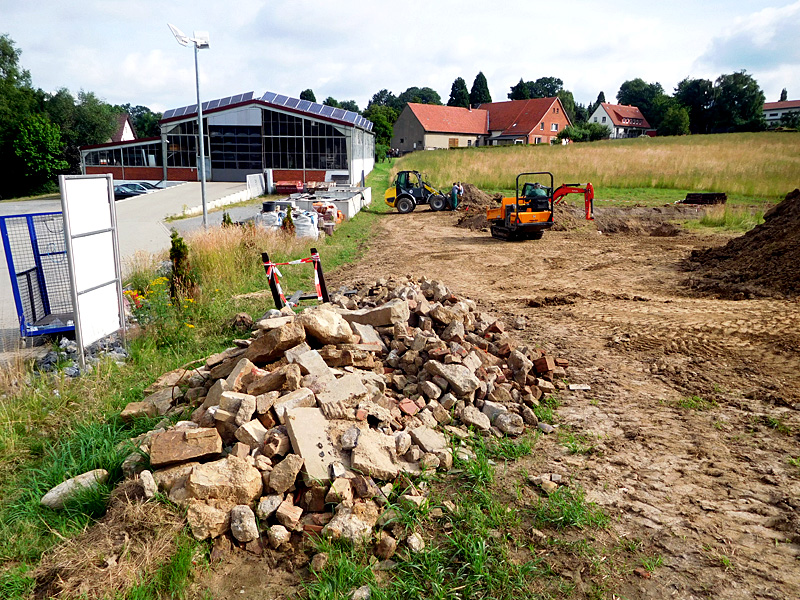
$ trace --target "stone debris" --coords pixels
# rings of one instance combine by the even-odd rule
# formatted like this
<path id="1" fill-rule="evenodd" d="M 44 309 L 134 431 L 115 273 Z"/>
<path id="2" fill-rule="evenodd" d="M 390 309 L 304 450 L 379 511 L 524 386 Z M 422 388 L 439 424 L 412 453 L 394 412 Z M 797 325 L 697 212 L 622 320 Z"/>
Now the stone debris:
<path id="1" fill-rule="evenodd" d="M 64 481 L 48 491 L 41 499 L 41 505 L 54 509 L 61 509 L 74 498 L 86 490 L 94 488 L 106 482 L 110 473 L 104 469 L 96 469 Z"/>
<path id="2" fill-rule="evenodd" d="M 553 426 L 538 421 L 534 410 L 543 396 L 564 388 L 568 362 L 520 344 L 507 333 L 525 323 L 506 323 L 478 310 L 475 303 L 454 293 L 439 282 L 407 278 L 360 285 L 353 296 L 332 295 L 332 303 L 307 309 L 296 316 L 274 311 L 255 323 L 249 340 L 236 340 L 236 346 L 209 357 L 194 371 L 180 370 L 163 375 L 142 400 L 128 404 L 121 416 L 126 420 L 162 415 L 189 420 L 151 432 L 133 440 L 139 450 L 122 465 L 126 477 L 138 477 L 149 498 L 157 489 L 185 508 L 192 535 L 198 539 L 224 537 L 250 552 L 293 547 L 306 535 L 323 535 L 360 544 L 375 541 L 375 556 L 388 565 L 399 544 L 391 529 L 372 535 L 375 528 L 391 527 L 394 504 L 420 508 L 429 502 L 424 488 L 416 488 L 410 477 L 426 469 L 446 471 L 453 467 L 454 454 L 462 462 L 476 458 L 467 441 L 471 436 L 520 436 L 528 426 L 552 433 Z M 558 477 L 541 477 L 535 484 L 548 494 L 560 485 Z M 414 533 L 403 541 L 412 553 L 424 549 L 423 538 Z M 141 453 L 149 454 L 153 472 L 145 471 Z"/>

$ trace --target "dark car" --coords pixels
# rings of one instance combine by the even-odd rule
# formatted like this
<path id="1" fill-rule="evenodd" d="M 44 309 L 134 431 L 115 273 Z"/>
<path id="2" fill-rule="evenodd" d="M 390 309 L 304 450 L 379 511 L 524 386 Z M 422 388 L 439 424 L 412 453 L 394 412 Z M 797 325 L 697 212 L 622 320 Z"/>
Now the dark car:
<path id="1" fill-rule="evenodd" d="M 155 185 L 145 181 L 141 181 L 136 183 L 138 183 L 138 185 L 142 186 L 147 189 L 153 191 L 163 189 Z"/>
<path id="2" fill-rule="evenodd" d="M 115 185 L 114 188 L 114 195 L 115 201 L 129 198 L 137 196 L 142 195 L 142 192 L 136 191 L 123 185 Z"/>

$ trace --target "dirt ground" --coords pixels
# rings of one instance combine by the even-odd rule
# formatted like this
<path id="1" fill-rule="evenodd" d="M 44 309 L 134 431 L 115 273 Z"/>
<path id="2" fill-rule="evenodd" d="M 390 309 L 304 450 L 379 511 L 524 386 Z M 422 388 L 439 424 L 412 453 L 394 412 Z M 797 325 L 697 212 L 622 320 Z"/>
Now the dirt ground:
<path id="1" fill-rule="evenodd" d="M 649 580 L 627 575 L 612 584 L 619 598 L 800 598 L 800 467 L 788 461 L 800 455 L 800 302 L 774 299 L 722 300 L 697 294 L 683 285 L 688 275 L 679 267 L 693 249 L 725 244 L 732 236 L 690 233 L 662 237 L 644 232 L 601 234 L 594 228 L 547 232 L 541 241 L 505 242 L 492 239 L 488 233 L 455 227 L 459 215 L 421 210 L 408 215 L 388 214 L 381 220 L 381 232 L 363 260 L 329 276 L 333 288 L 356 280 L 412 274 L 438 280 L 498 315 L 526 317 L 528 325 L 518 337 L 569 359 L 569 382 L 590 384 L 592 391 L 564 394 L 558 415 L 561 426 L 588 436 L 596 447 L 591 454 L 569 454 L 553 435 L 541 440 L 531 461 L 539 471 L 566 474 L 612 516 L 611 535 L 640 541 L 664 560 Z"/>

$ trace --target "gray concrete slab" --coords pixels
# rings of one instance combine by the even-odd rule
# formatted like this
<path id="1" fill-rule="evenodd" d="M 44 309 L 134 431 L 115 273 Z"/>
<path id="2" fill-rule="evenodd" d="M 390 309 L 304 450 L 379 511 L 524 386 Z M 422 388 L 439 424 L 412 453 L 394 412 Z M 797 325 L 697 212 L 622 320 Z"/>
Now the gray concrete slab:
<path id="1" fill-rule="evenodd" d="M 164 222 L 167 217 L 181 214 L 184 210 L 201 206 L 201 187 L 199 182 L 189 182 L 152 193 L 116 202 L 120 251 L 122 262 L 123 274 L 127 273 L 132 258 L 139 250 L 154 254 L 170 248 L 170 224 Z M 16 309 L 4 251 L 0 245 L 0 352 L 14 351 L 19 346 L 19 330 Z M 31 213 L 61 211 L 61 199 L 46 199 L 48 200 L 0 201 L 0 215 L 31 214 Z M 245 189 L 245 183 L 207 182 L 206 187 L 206 199 L 210 202 Z M 176 221 L 178 231 L 185 233 L 202 227 L 202 217 Z M 212 214 L 209 223 L 221 222 L 221 212 Z"/>

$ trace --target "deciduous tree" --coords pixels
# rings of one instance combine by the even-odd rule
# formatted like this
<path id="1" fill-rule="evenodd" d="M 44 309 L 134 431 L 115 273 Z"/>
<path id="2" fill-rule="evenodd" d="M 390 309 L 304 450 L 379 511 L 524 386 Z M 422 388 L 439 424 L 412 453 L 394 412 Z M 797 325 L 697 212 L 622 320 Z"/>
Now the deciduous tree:
<path id="1" fill-rule="evenodd" d="M 781 92 L 780 99 L 779 101 L 784 102 L 782 101 L 787 101 L 788 95 L 787 89 L 785 88 L 783 88 Z"/>
<path id="2" fill-rule="evenodd" d="M 299 99 L 308 101 L 312 102 L 316 102 L 316 98 L 313 90 L 309 88 L 310 89 L 303 90 L 300 94 Z"/>
<path id="3" fill-rule="evenodd" d="M 15 155 L 24 168 L 22 175 L 28 180 L 31 189 L 36 189 L 50 181 L 57 172 L 67 169 L 69 165 L 62 157 L 63 151 L 59 127 L 49 122 L 48 118 L 40 114 L 32 114 L 20 123 L 18 134 L 13 144 Z"/>
<path id="4" fill-rule="evenodd" d="M 681 105 L 674 104 L 668 108 L 657 130 L 658 136 L 685 135 L 690 132 L 690 117 L 687 109 Z"/>
<path id="5" fill-rule="evenodd" d="M 620 104 L 638 107 L 647 121 L 653 126 L 658 126 L 654 121 L 655 114 L 653 109 L 656 98 L 664 94 L 664 90 L 660 83 L 648 83 L 639 77 L 635 79 L 626 81 L 621 85 L 617 95 L 617 100 Z"/>
<path id="6" fill-rule="evenodd" d="M 763 112 L 763 107 L 765 100 L 764 93 L 754 78 L 743 70 L 732 74 L 723 74 L 715 82 L 714 88 L 713 123 L 714 130 L 719 132 L 730 131 L 757 131 L 762 130 L 766 127 Z"/>
<path id="7" fill-rule="evenodd" d="M 689 116 L 689 124 L 691 133 L 696 134 L 708 133 L 710 129 L 710 110 L 713 104 L 714 98 L 713 84 L 710 80 L 685 78 L 676 86 L 674 97 L 682 106 L 686 108 Z"/>

